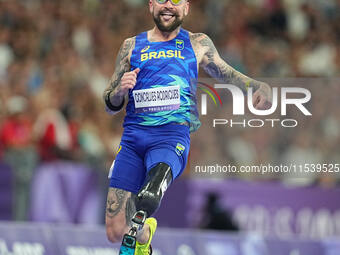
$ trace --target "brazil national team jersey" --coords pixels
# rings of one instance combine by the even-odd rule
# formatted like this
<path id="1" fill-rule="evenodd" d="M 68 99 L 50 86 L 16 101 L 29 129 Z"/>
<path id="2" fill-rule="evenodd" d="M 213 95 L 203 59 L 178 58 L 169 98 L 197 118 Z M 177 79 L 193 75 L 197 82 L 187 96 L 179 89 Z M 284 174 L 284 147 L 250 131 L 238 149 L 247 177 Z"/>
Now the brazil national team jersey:
<path id="1" fill-rule="evenodd" d="M 131 67 L 131 71 L 137 68 L 141 68 L 137 78 L 137 82 L 133 90 L 129 90 L 129 101 L 126 110 L 126 116 L 124 122 L 124 126 L 132 124 L 137 124 L 147 126 L 157 126 L 172 123 L 189 123 L 191 133 L 200 127 L 196 103 L 197 60 L 191 44 L 188 31 L 181 29 L 178 35 L 174 39 L 164 42 L 150 42 L 147 38 L 147 31 L 136 36 L 136 43 L 130 59 Z"/>

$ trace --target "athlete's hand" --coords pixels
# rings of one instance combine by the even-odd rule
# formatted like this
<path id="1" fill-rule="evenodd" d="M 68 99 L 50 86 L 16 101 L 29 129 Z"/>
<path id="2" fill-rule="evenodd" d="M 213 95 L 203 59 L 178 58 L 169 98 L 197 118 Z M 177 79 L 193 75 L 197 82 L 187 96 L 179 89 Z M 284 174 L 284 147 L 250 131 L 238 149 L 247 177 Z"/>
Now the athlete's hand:
<path id="1" fill-rule="evenodd" d="M 124 96 L 128 93 L 129 89 L 133 89 L 136 84 L 137 78 L 137 76 L 140 71 L 139 67 L 134 70 L 129 72 L 124 73 L 122 77 L 120 82 L 120 86 L 117 87 L 116 95 L 120 96 Z"/>
<path id="2" fill-rule="evenodd" d="M 253 95 L 252 102 L 253 100 L 253 106 L 256 108 L 254 109 L 262 110 L 266 110 L 270 108 L 272 104 L 271 92 L 271 88 L 266 84 L 262 84 L 259 89 L 257 89 Z"/>

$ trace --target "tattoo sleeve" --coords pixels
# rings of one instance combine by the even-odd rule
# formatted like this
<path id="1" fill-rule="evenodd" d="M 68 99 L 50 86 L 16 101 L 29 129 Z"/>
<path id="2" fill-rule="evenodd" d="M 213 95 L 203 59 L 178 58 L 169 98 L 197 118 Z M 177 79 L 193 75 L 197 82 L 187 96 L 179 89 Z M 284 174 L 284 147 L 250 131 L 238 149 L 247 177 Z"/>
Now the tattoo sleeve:
<path id="1" fill-rule="evenodd" d="M 206 72 L 211 76 L 221 82 L 235 85 L 242 89 L 245 92 L 249 87 L 253 87 L 254 91 L 260 88 L 265 83 L 252 79 L 241 73 L 236 70 L 229 65 L 221 58 L 214 45 L 211 39 L 207 35 L 203 34 L 196 34 L 195 40 L 197 45 L 198 43 L 198 48 L 203 49 L 204 53 L 202 60 L 201 65 Z"/>
<path id="2" fill-rule="evenodd" d="M 130 50 L 134 48 L 135 42 L 135 37 L 131 38 L 129 38 L 124 41 L 118 53 L 116 60 L 115 66 L 115 70 L 109 82 L 109 84 L 107 88 L 104 92 L 104 100 L 108 93 L 114 92 L 112 93 L 114 96 L 115 89 L 119 86 L 120 82 L 121 79 L 124 73 L 129 71 L 130 67 L 130 62 L 129 58 Z"/>

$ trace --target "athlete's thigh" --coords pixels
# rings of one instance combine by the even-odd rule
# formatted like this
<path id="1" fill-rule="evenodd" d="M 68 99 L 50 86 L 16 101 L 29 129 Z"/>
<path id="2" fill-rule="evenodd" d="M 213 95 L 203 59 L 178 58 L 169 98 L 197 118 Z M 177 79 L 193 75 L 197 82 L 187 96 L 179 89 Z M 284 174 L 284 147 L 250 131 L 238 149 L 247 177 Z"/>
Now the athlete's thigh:
<path id="1" fill-rule="evenodd" d="M 110 178 L 110 185 L 107 196 L 106 215 L 106 221 L 107 227 L 110 227 L 112 231 L 119 232 L 130 224 L 130 221 L 135 211 L 135 203 L 134 198 L 144 180 L 145 171 L 143 162 L 133 149 L 123 144 L 122 147 L 116 158 Z"/>
<path id="2" fill-rule="evenodd" d="M 188 127 L 179 125 L 169 125 L 165 128 L 169 129 L 165 136 L 161 131 L 154 143 L 148 149 L 145 156 L 145 164 L 148 172 L 152 168 L 159 163 L 165 163 L 171 167 L 173 178 L 174 179 L 180 176 L 186 166 L 189 152 L 190 144 L 190 138 L 188 134 Z"/>
<path id="3" fill-rule="evenodd" d="M 108 191 L 107 197 L 106 210 L 106 225 L 111 228 L 116 234 L 121 233 L 125 231 L 130 224 L 132 217 L 136 210 L 135 205 L 134 194 L 128 191 L 116 188 L 110 187 Z"/>
<path id="4" fill-rule="evenodd" d="M 144 181 L 146 172 L 143 157 L 143 153 L 139 150 L 139 146 L 135 146 L 132 141 L 127 141 L 126 136 L 123 136 L 120 144 L 119 151 L 113 164 L 110 171 L 110 187 L 128 191 L 137 194 Z"/>

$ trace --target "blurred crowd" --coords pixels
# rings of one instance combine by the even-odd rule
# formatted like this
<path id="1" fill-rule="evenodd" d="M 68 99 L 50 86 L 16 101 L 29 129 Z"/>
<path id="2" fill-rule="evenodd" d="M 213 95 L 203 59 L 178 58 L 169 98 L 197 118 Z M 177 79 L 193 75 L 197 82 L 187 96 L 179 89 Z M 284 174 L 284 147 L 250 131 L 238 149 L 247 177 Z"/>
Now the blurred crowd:
<path id="1" fill-rule="evenodd" d="M 122 42 L 126 38 L 151 28 L 153 24 L 145 0 L 0 0 L 0 160 L 10 165 L 14 170 L 18 182 L 29 184 L 35 169 L 41 162 L 52 162 L 58 160 L 69 160 L 87 163 L 99 172 L 107 173 L 120 140 L 123 112 L 113 118 L 104 111 L 102 94 L 114 69 L 115 57 Z M 340 0 L 192 0 L 190 13 L 184 23 L 184 28 L 194 32 L 203 32 L 211 36 L 223 58 L 236 69 L 252 77 L 334 77 L 340 74 Z M 287 144 L 284 134 L 258 129 L 255 137 L 244 132 L 224 134 L 226 138 L 235 138 L 229 143 L 246 149 L 255 158 L 265 155 L 270 162 L 273 146 L 277 154 L 283 155 L 280 160 L 289 160 L 296 155 L 313 159 L 320 155 L 320 161 L 328 160 L 324 154 L 339 162 L 339 147 L 340 120 L 338 108 L 324 107 L 333 110 L 327 113 L 315 107 L 316 118 L 300 125 L 305 127 L 290 137 L 291 143 Z M 330 103 L 336 105 L 339 86 L 332 84 L 332 90 L 323 90 L 315 96 L 326 106 Z M 222 144 L 224 159 L 236 160 L 231 149 Z M 329 142 L 319 139 L 317 144 L 309 143 L 309 136 L 319 136 L 323 131 Z M 197 146 L 208 143 L 209 135 L 195 138 Z M 305 154 L 302 148 L 313 151 Z M 286 147 L 279 142 L 286 141 Z M 273 144 L 274 136 L 278 142 Z"/>

